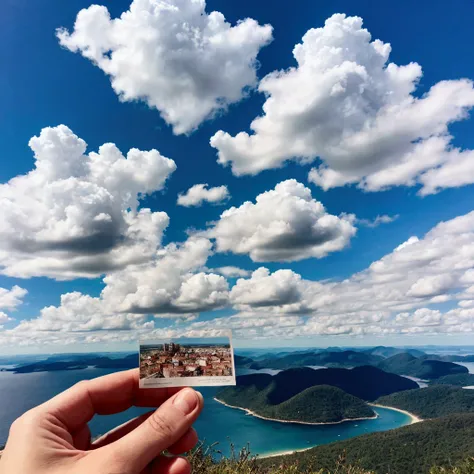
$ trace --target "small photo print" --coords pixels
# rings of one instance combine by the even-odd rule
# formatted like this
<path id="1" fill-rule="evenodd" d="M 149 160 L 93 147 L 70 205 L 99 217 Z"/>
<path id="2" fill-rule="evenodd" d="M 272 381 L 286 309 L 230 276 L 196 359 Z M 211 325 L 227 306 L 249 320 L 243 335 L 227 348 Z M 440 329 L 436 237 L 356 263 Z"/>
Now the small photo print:
<path id="1" fill-rule="evenodd" d="M 177 387 L 186 386 L 220 386 L 236 384 L 233 347 L 230 332 L 227 336 L 190 338 L 185 336 L 177 338 L 146 340 L 140 342 L 139 360 L 140 376 L 139 387 L 144 388 Z"/>

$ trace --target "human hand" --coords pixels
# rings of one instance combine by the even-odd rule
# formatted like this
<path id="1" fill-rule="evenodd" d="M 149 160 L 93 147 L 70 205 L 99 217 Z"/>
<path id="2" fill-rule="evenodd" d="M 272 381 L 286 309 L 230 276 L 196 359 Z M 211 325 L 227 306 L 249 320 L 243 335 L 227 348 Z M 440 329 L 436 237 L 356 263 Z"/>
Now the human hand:
<path id="1" fill-rule="evenodd" d="M 27 412 L 13 423 L 4 453 L 0 461 L 0 473 L 5 474 L 187 474 L 191 471 L 186 458 L 165 456 L 160 453 L 165 450 L 173 454 L 181 454 L 193 448 L 198 439 L 192 425 L 203 408 L 203 396 L 192 389 L 150 389 L 142 390 L 138 388 L 138 370 L 131 370 L 81 382 L 43 404 Z M 129 421 L 92 443 L 88 423 L 95 414 L 107 415 L 123 411 L 132 406 L 160 407 L 155 411 Z"/>

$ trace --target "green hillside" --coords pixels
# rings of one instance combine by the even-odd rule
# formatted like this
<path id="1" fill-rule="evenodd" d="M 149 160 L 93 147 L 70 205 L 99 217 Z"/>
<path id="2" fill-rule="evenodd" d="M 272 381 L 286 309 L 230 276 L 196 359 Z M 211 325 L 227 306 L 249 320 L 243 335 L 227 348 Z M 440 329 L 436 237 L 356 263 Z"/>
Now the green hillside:
<path id="1" fill-rule="evenodd" d="M 234 354 L 234 362 L 236 367 L 250 367 L 254 362 L 252 359 L 247 357 Z"/>
<path id="2" fill-rule="evenodd" d="M 245 392 L 253 396 L 252 390 L 260 391 L 267 388 L 267 403 L 274 405 L 281 403 L 298 394 L 304 390 L 315 385 L 331 385 L 364 400 L 372 401 L 382 396 L 399 391 L 418 388 L 418 384 L 408 379 L 395 374 L 387 373 L 377 368 L 368 366 L 351 369 L 333 369 L 315 370 L 308 368 L 289 369 L 272 376 L 268 374 L 254 374 L 237 377 L 237 386 L 223 389 L 220 393 L 236 393 Z"/>
<path id="3" fill-rule="evenodd" d="M 365 469 L 359 466 L 357 462 L 350 464 L 342 451 L 329 468 L 312 468 L 307 466 L 318 465 L 317 460 L 313 454 L 314 459 L 303 466 L 296 460 L 288 462 L 286 457 L 281 457 L 263 462 L 251 454 L 247 447 L 234 452 L 229 458 L 220 457 L 216 448 L 210 449 L 202 445 L 192 452 L 189 458 L 191 465 L 191 473 L 196 474 L 393 474 L 393 470 L 376 472 L 371 469 Z M 466 458 L 448 467 L 434 466 L 428 470 L 419 474 L 474 474 L 474 458 Z"/>
<path id="4" fill-rule="evenodd" d="M 427 421 L 384 432 L 374 433 L 335 443 L 324 445 L 302 452 L 280 457 L 263 459 L 259 461 L 263 468 L 268 468 L 272 472 L 277 472 L 277 466 L 297 464 L 297 469 L 287 472 L 311 472 L 318 473 L 320 469 L 326 469 L 330 472 L 337 472 L 334 467 L 341 453 L 345 453 L 347 464 L 356 465 L 379 474 L 428 474 L 433 466 L 448 467 L 460 463 L 468 457 L 474 455 L 474 414 L 462 414 L 445 417 Z M 451 471 L 446 472 L 473 473 L 473 470 Z M 444 472 L 440 470 L 432 472 Z"/>
<path id="5" fill-rule="evenodd" d="M 448 375 L 468 373 L 468 369 L 466 367 L 450 362 L 435 360 L 427 360 L 423 358 L 417 358 L 408 353 L 401 353 L 388 358 L 378 363 L 377 366 L 381 369 L 385 371 L 401 375 L 407 375 L 417 377 L 423 379 L 434 379 Z"/>
<path id="6" fill-rule="evenodd" d="M 474 390 L 468 390 L 453 386 L 447 385 L 435 385 L 425 388 L 412 390 L 395 393 L 387 396 L 381 397 L 376 403 L 409 411 L 423 418 L 434 418 L 452 414 L 463 413 L 474 413 Z"/>
<path id="7" fill-rule="evenodd" d="M 474 374 L 466 373 L 462 373 L 464 374 L 459 374 L 449 375 L 437 378 L 431 383 L 436 384 L 441 384 L 454 385 L 462 387 L 469 386 L 474 386 Z"/>
<path id="8" fill-rule="evenodd" d="M 345 419 L 374 417 L 375 413 L 365 402 L 358 398 L 348 394 L 338 388 L 325 385 L 311 387 L 283 402 L 275 405 L 268 403 L 268 394 L 269 388 L 258 392 L 252 387 L 247 391 L 234 391 L 227 389 L 220 392 L 218 398 L 228 404 L 247 408 L 264 417 L 285 421 L 297 421 L 311 423 L 323 423 L 338 422 Z"/>

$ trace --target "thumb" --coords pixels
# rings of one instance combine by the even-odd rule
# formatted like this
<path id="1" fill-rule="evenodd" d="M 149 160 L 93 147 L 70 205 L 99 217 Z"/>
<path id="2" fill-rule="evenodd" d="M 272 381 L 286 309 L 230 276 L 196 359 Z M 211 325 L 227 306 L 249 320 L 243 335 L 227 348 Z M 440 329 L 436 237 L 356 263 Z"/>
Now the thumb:
<path id="1" fill-rule="evenodd" d="M 108 472 L 122 472 L 139 473 L 164 450 L 180 439 L 188 430 L 197 418 L 203 407 L 203 399 L 201 394 L 190 388 L 185 388 L 169 399 L 162 405 L 148 418 L 142 424 L 122 438 L 109 445 L 99 449 L 93 453 L 107 466 Z"/>

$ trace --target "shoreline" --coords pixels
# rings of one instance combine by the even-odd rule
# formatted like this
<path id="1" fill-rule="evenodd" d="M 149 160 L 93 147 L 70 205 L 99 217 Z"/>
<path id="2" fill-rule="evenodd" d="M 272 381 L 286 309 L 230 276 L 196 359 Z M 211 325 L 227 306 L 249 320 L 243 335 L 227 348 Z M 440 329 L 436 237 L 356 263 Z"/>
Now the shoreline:
<path id="1" fill-rule="evenodd" d="M 251 410 L 244 408 L 230 405 L 215 397 L 214 396 L 214 400 L 220 403 L 225 406 L 235 409 L 238 409 L 244 411 L 249 415 L 268 421 L 283 423 L 298 424 L 316 426 L 331 425 L 340 424 L 346 422 L 352 421 L 356 421 L 373 420 L 378 418 L 379 416 L 376 412 L 374 417 L 349 418 L 343 419 L 339 421 L 331 422 L 305 422 L 294 420 L 285 420 L 275 419 L 263 416 L 256 413 Z M 389 408 L 388 406 L 383 408 Z M 309 447 L 305 449 L 310 449 Z"/>
<path id="2" fill-rule="evenodd" d="M 268 421 L 278 422 L 319 426 L 340 424 L 349 421 L 357 421 L 378 419 L 379 415 L 376 413 L 375 417 L 351 419 L 346 419 L 336 422 L 328 422 L 312 423 L 296 421 L 279 420 L 273 419 L 259 415 L 248 409 L 230 405 L 215 397 L 212 398 L 223 405 L 232 408 L 244 411 L 249 415 Z M 282 456 L 307 451 L 320 445 L 314 445 L 306 448 L 286 450 L 261 455 L 257 455 L 258 459 L 262 459 Z M 402 413 L 410 417 L 410 425 L 421 422 L 424 420 L 408 411 L 393 407 L 378 404 L 368 403 L 369 406 L 394 410 Z"/>
<path id="3" fill-rule="evenodd" d="M 391 409 L 402 413 L 410 417 L 411 419 L 410 425 L 411 424 L 413 424 L 418 423 L 423 421 L 423 419 L 412 413 L 405 410 L 390 406 L 383 405 L 377 404 L 369 403 L 370 406 L 384 408 Z"/>
<path id="4" fill-rule="evenodd" d="M 259 459 L 263 459 L 282 456 L 289 455 L 296 453 L 304 452 L 319 446 L 321 445 L 315 445 L 310 447 L 299 449 L 281 451 L 273 453 L 261 455 L 257 455 Z"/>

